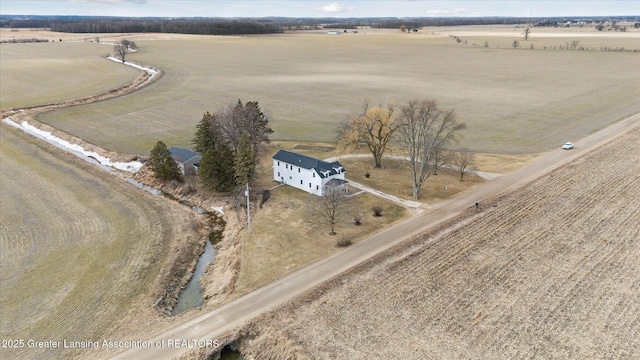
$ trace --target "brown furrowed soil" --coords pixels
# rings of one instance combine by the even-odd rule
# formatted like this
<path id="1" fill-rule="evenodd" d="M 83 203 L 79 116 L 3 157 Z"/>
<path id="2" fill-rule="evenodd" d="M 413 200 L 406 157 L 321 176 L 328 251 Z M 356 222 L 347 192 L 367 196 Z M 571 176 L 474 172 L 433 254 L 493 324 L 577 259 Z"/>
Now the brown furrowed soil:
<path id="1" fill-rule="evenodd" d="M 317 292 L 301 305 L 285 307 L 246 328 L 243 352 L 248 359 L 274 358 L 371 359 L 405 358 L 411 359 L 471 358 L 494 359 L 532 358 L 588 359 L 599 358 L 636 358 L 640 352 L 640 210 L 636 203 L 640 195 L 640 128 L 629 133 L 546 175 L 520 190 L 497 200 L 464 223 L 422 240 L 367 270 L 344 277 L 338 286 Z"/>
<path id="2" fill-rule="evenodd" d="M 111 334 L 108 340 L 121 341 L 137 339 L 121 337 L 130 328 L 144 331 L 140 324 L 157 321 L 160 317 L 152 309 L 153 302 L 164 285 L 161 270 L 183 244 L 199 241 L 201 237 L 197 230 L 197 222 L 192 213 L 159 197 L 155 197 L 67 153 L 3 124 L 0 133 L 0 185 L 0 322 L 0 334 L 3 339 L 67 342 L 101 341 Z M 56 358 L 81 355 L 76 349 L 65 348 L 51 349 L 26 347 L 14 350 L 1 349 L 0 358 Z M 119 323 L 126 314 L 128 323 Z"/>

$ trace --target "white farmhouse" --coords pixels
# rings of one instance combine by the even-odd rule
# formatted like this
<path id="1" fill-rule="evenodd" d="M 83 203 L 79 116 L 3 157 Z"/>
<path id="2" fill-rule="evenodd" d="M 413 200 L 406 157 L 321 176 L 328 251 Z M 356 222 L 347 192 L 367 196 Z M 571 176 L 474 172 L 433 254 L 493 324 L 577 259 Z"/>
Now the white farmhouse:
<path id="1" fill-rule="evenodd" d="M 305 191 L 315 195 L 322 196 L 324 192 L 325 186 L 341 187 L 346 190 L 348 186 L 348 182 L 344 178 L 345 174 L 345 170 L 339 162 L 329 162 L 288 151 L 281 150 L 273 156 L 273 168 L 274 180 Z"/>

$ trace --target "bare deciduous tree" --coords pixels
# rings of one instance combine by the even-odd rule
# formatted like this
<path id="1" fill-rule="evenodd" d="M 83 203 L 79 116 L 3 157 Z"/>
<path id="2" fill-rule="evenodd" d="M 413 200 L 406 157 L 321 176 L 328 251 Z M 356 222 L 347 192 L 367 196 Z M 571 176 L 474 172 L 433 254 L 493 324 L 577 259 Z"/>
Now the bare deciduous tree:
<path id="1" fill-rule="evenodd" d="M 117 56 L 121 59 L 122 63 L 125 63 L 126 59 L 127 50 L 126 49 L 122 44 L 116 44 L 114 47 L 114 51 L 115 51 Z"/>
<path id="2" fill-rule="evenodd" d="M 530 32 L 530 28 L 527 27 L 525 30 L 525 34 L 524 39 L 526 41 L 528 41 L 528 39 Z"/>
<path id="3" fill-rule="evenodd" d="M 454 110 L 440 110 L 435 100 L 426 99 L 421 101 L 413 100 L 403 107 L 399 116 L 399 122 L 401 126 L 399 130 L 399 142 L 409 159 L 413 183 L 413 197 L 419 199 L 421 187 L 434 170 L 433 164 L 437 153 L 441 153 L 449 143 L 457 141 L 459 131 L 466 128 L 466 124 L 457 121 Z"/>
<path id="4" fill-rule="evenodd" d="M 450 151 L 446 151 L 443 147 L 442 149 L 434 149 L 433 164 L 433 175 L 438 175 L 438 170 L 444 165 L 450 162 L 451 160 L 451 155 Z"/>
<path id="5" fill-rule="evenodd" d="M 385 108 L 381 107 L 377 107 L 369 108 L 368 101 L 363 104 L 363 111 L 361 115 L 351 117 L 343 126 L 339 133 L 340 139 L 338 143 L 341 148 L 347 148 L 358 149 L 362 146 L 366 146 L 373 156 L 375 168 L 382 168 L 381 159 L 389 143 L 399 126 L 394 117 L 394 107 L 390 105 Z"/>
<path id="6" fill-rule="evenodd" d="M 576 50 L 577 47 L 580 41 L 578 40 L 572 40 L 571 43 L 571 50 Z"/>
<path id="7" fill-rule="evenodd" d="M 454 162 L 458 169 L 460 173 L 460 181 L 464 181 L 463 177 L 467 170 L 468 170 L 469 166 L 473 164 L 475 153 L 466 148 L 463 147 L 456 152 L 453 158 Z"/>
<path id="8" fill-rule="evenodd" d="M 240 98 L 235 105 L 231 105 L 227 107 L 220 113 L 215 116 L 216 127 L 220 128 L 221 132 L 230 143 L 233 150 L 237 150 L 241 138 L 245 132 L 248 136 L 254 151 L 259 154 L 261 145 L 269 142 L 268 134 L 274 132 L 268 127 L 269 117 L 263 113 L 259 105 L 258 101 L 249 101 L 243 104 Z"/>
<path id="9" fill-rule="evenodd" d="M 123 39 L 118 43 L 114 46 L 114 50 L 123 63 L 126 61 L 126 55 L 130 52 L 137 49 L 135 43 L 126 39 Z"/>
<path id="10" fill-rule="evenodd" d="M 344 202 L 348 195 L 346 191 L 339 187 L 326 186 L 323 196 L 309 195 L 310 199 L 307 204 L 309 214 L 312 218 L 330 226 L 330 235 L 335 235 L 335 225 L 346 213 L 346 208 Z"/>

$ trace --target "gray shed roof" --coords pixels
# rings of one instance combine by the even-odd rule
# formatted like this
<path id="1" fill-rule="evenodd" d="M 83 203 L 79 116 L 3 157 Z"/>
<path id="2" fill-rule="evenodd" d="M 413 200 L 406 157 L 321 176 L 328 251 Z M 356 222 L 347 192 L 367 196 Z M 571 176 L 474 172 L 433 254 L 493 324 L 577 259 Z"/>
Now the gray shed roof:
<path id="1" fill-rule="evenodd" d="M 281 150 L 273 156 L 273 159 L 297 166 L 301 168 L 315 170 L 322 178 L 338 174 L 338 170 L 345 171 L 339 162 L 328 162 L 308 156 L 284 150 Z"/>
<path id="2" fill-rule="evenodd" d="M 200 157 L 200 155 L 187 149 L 172 147 L 169 150 L 169 151 L 172 157 L 175 161 L 180 163 L 184 163 L 196 157 Z"/>

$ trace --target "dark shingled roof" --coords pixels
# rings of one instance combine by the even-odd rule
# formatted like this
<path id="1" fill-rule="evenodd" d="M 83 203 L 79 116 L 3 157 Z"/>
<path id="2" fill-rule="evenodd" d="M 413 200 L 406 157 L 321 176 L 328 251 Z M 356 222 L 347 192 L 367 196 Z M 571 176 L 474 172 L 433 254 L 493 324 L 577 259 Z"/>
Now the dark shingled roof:
<path id="1" fill-rule="evenodd" d="M 172 147 L 169 150 L 169 151 L 172 157 L 175 161 L 180 163 L 184 163 L 193 158 L 200 155 L 187 149 Z"/>
<path id="2" fill-rule="evenodd" d="M 300 154 L 283 150 L 281 150 L 273 156 L 273 159 L 297 166 L 306 169 L 314 169 L 322 178 L 329 176 L 336 175 L 337 173 L 336 169 L 340 169 L 345 173 L 344 169 L 338 161 L 332 163 Z"/>

